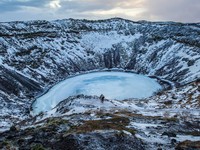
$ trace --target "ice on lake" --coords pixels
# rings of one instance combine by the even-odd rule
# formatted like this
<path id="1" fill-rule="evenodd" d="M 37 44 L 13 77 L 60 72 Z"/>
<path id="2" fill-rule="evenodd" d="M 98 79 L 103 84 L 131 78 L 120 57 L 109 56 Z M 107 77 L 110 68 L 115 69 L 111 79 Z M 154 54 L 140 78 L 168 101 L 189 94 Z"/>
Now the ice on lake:
<path id="1" fill-rule="evenodd" d="M 144 98 L 152 96 L 154 92 L 155 92 L 162 88 L 156 80 L 149 78 L 149 77 L 132 73 L 118 72 L 96 72 L 94 73 L 90 73 L 76 76 L 65 80 L 57 84 L 51 88 L 48 92 L 37 99 L 32 106 L 33 110 L 33 114 L 39 114 L 37 113 L 48 111 L 55 107 L 59 102 L 71 96 L 80 94 L 89 95 L 95 95 L 100 96 L 102 93 L 106 99 L 113 99 L 122 100 L 130 98 Z"/>

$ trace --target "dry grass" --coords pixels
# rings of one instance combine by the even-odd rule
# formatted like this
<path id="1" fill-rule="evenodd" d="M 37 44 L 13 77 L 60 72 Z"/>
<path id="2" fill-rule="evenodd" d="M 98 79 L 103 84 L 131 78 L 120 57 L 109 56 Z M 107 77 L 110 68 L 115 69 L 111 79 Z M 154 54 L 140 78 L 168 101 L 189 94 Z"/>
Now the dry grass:
<path id="1" fill-rule="evenodd" d="M 145 116 L 141 114 L 137 114 L 129 111 L 119 111 L 121 112 L 116 112 L 115 115 L 124 116 L 136 118 L 143 119 L 145 119 L 150 120 L 148 119 L 157 120 L 163 120 L 169 122 L 176 122 L 179 120 L 175 117 L 161 116 Z"/>
<path id="2" fill-rule="evenodd" d="M 86 121 L 80 126 L 72 127 L 72 132 L 81 133 L 91 132 L 97 130 L 117 130 L 121 131 L 124 130 L 129 132 L 133 134 L 135 133 L 134 130 L 127 128 L 125 127 L 128 126 L 129 122 L 130 122 L 128 118 L 119 116 L 114 116 L 114 117 L 110 119 L 98 120 L 92 120 Z"/>
<path id="3" fill-rule="evenodd" d="M 200 148 L 200 141 L 191 141 L 187 140 L 182 142 L 181 142 L 177 145 L 176 150 L 187 150 L 185 149 L 192 150 L 199 150 Z"/>

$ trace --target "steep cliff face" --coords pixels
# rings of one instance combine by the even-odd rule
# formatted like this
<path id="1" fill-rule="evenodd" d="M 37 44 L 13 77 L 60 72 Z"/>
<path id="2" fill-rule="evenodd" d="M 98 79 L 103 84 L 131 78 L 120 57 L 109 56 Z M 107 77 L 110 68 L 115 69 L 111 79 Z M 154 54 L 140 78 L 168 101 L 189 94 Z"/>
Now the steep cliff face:
<path id="1" fill-rule="evenodd" d="M 30 106 L 36 96 L 47 89 L 54 84 L 72 74 L 96 69 L 113 68 L 120 68 L 134 71 L 141 74 L 156 76 L 178 84 L 177 85 L 181 86 L 200 79 L 200 23 L 195 23 L 186 24 L 169 22 L 164 23 L 160 22 L 155 23 L 142 21 L 138 22 L 134 22 L 117 18 L 112 19 L 95 21 L 67 19 L 69 20 L 43 21 L 13 22 L 7 23 L 0 23 L 0 115 L 0 128 L 8 127 L 13 123 L 28 117 Z M 197 101 L 199 99 L 197 91 Z"/>

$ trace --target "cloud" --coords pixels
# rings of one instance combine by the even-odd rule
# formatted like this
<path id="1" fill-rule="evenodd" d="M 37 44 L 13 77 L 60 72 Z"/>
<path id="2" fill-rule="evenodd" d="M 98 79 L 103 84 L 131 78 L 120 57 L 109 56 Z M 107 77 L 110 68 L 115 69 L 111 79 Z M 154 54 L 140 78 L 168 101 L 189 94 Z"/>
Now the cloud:
<path id="1" fill-rule="evenodd" d="M 54 0 L 50 2 L 49 5 L 50 8 L 56 9 L 61 7 L 60 2 L 60 0 Z"/>
<path id="2" fill-rule="evenodd" d="M 199 22 L 200 20 L 200 1 L 198 0 L 175 0 L 171 1 L 167 0 L 146 0 L 145 4 L 144 4 L 147 9 L 147 12 L 144 13 L 143 16 L 151 20 L 160 20 L 171 21 L 190 22 Z"/>
<path id="3" fill-rule="evenodd" d="M 124 0 L 126 1 L 118 0 L 86 0 L 81 0 L 83 1 L 77 0 L 61 0 L 61 4 L 65 10 L 75 10 L 80 12 L 89 11 L 104 10 L 109 10 L 117 7 L 124 8 L 135 8 L 139 6 L 139 2 L 142 0 L 133 0 L 135 1 L 129 0 Z"/>
<path id="4" fill-rule="evenodd" d="M 47 4 L 49 0 L 41 0 L 43 1 L 39 0 L 2 0 L 0 3 L 0 8 L 1 6 L 0 12 L 13 12 L 21 9 L 26 6 L 29 7 L 40 7 L 46 4 L 46 2 Z M 14 16 L 14 13 L 13 14 Z"/>
<path id="5" fill-rule="evenodd" d="M 64 12 L 65 15 L 68 14 L 68 16 L 76 18 L 98 19 L 101 19 L 113 17 L 121 17 L 131 19 L 138 19 L 137 16 L 137 14 L 142 12 L 146 9 L 142 8 L 142 4 L 143 0 L 124 0 L 126 1 L 118 0 L 81 0 L 83 1 L 77 0 L 62 0 L 60 4 L 62 6 L 58 11 L 58 12 L 61 16 Z"/>
<path id="6" fill-rule="evenodd" d="M 168 0 L 0 0 L 0 21 L 23 20 L 43 19 L 50 20 L 67 18 L 92 19 L 102 19 L 114 17 L 120 17 L 133 20 L 140 20 L 163 21 L 170 21 L 193 22 L 200 22 L 200 0 L 176 0 L 172 1 Z"/>

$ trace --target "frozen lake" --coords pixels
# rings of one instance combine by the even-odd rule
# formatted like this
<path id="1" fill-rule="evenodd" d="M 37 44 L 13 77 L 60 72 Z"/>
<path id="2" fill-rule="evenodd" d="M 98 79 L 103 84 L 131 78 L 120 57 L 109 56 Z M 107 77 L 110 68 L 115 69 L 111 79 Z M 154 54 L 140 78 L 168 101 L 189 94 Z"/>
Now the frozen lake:
<path id="1" fill-rule="evenodd" d="M 37 99 L 32 106 L 33 110 L 33 114 L 39 114 L 37 113 L 48 111 L 55 107 L 59 102 L 71 96 L 80 94 L 89 95 L 95 95 L 99 96 L 102 94 L 108 99 L 112 99 L 123 100 L 129 98 L 144 98 L 152 96 L 154 92 L 155 92 L 162 88 L 155 80 L 145 76 L 132 73 L 118 72 L 96 72 L 94 73 L 90 73 L 76 76 L 65 80 L 57 84 L 51 88 L 48 92 Z"/>

